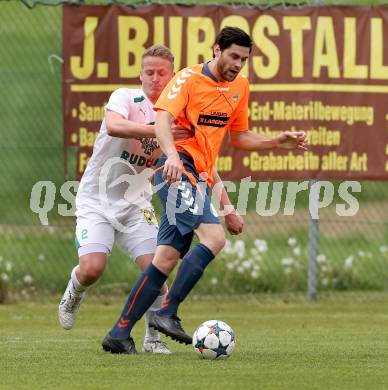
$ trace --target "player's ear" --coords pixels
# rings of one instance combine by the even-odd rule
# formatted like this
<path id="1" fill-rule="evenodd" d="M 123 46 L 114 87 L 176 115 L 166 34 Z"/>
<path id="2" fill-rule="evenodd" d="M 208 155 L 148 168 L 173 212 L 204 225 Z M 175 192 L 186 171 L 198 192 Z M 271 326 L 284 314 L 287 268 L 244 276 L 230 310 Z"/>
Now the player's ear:
<path id="1" fill-rule="evenodd" d="M 220 53 L 221 55 L 221 50 L 219 44 L 215 44 L 213 47 L 213 58 L 215 58 L 219 57 Z"/>

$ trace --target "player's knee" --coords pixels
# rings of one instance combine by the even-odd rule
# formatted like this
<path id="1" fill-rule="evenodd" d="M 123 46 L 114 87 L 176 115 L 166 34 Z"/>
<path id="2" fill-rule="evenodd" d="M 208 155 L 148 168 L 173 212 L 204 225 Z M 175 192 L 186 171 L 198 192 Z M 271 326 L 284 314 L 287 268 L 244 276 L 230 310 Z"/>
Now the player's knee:
<path id="1" fill-rule="evenodd" d="M 217 254 L 224 248 L 226 241 L 225 237 L 224 235 L 220 235 L 215 238 L 213 246 L 214 245 L 215 247 L 213 252 L 215 255 Z"/>
<path id="2" fill-rule="evenodd" d="M 179 257 L 179 252 L 174 248 L 170 246 L 165 245 L 161 245 L 157 247 L 155 255 L 153 261 L 152 260 L 153 265 L 166 275 L 169 275 L 176 265 L 178 261 Z"/>
<path id="3" fill-rule="evenodd" d="M 89 264 L 83 269 L 82 276 L 84 280 L 85 283 L 85 281 L 88 283 L 92 283 L 98 280 L 104 271 L 105 267 L 100 265 L 93 265 Z"/>
<path id="4" fill-rule="evenodd" d="M 162 272 L 166 275 L 169 275 L 171 272 L 175 267 L 178 261 L 178 259 L 170 258 L 165 258 L 155 257 L 152 263 Z"/>
<path id="5" fill-rule="evenodd" d="M 202 243 L 206 246 L 212 251 L 214 255 L 216 255 L 224 248 L 226 241 L 225 236 L 223 233 L 219 233 L 214 235 L 210 237 L 207 237 L 206 240 L 201 240 L 201 244 Z"/>
<path id="6" fill-rule="evenodd" d="M 93 258 L 88 261 L 84 261 L 80 262 L 80 265 L 77 274 L 77 276 L 81 284 L 87 285 L 93 283 L 99 279 L 105 269 L 105 262 L 99 261 L 93 261 Z"/>

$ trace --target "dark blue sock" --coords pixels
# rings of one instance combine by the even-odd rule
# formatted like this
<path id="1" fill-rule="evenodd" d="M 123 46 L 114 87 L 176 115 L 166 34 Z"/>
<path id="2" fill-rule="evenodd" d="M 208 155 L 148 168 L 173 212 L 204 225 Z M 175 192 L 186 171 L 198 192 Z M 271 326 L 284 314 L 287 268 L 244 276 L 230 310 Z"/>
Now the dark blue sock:
<path id="1" fill-rule="evenodd" d="M 120 339 L 127 338 L 136 322 L 140 319 L 149 308 L 158 296 L 167 276 L 160 271 L 151 263 L 144 271 L 130 292 L 128 299 L 119 319 L 109 333 L 111 337 Z"/>
<path id="2" fill-rule="evenodd" d="M 207 265 L 214 259 L 214 255 L 208 247 L 200 243 L 198 244 L 187 253 L 183 260 L 172 285 L 162 306 L 162 308 L 157 313 L 166 316 L 177 315 L 178 308 L 179 304 L 183 301 L 196 284 L 201 277 Z"/>

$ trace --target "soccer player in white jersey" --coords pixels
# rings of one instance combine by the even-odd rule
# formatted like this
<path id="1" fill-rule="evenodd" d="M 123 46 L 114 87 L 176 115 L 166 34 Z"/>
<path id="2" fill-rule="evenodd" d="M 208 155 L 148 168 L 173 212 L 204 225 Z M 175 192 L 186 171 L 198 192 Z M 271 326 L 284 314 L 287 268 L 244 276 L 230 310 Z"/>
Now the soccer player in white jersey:
<path id="1" fill-rule="evenodd" d="M 142 272 L 151 262 L 156 248 L 158 226 L 150 200 L 149 169 L 155 166 L 160 153 L 159 146 L 156 141 L 153 122 L 155 117 L 153 106 L 164 88 L 173 76 L 173 54 L 164 46 L 154 45 L 143 53 L 140 77 L 142 84 L 142 89 L 133 89 L 121 88 L 113 92 L 106 107 L 104 120 L 94 146 L 93 154 L 82 177 L 76 198 L 77 216 L 76 238 L 78 246 L 79 264 L 72 270 L 69 282 L 59 305 L 59 320 L 64 329 L 71 329 L 75 322 L 78 310 L 88 288 L 99 279 L 103 272 L 114 242 L 126 253 L 131 256 Z M 148 325 L 155 311 L 159 309 L 167 293 L 167 287 L 164 283 L 159 296 L 145 314 L 146 330 L 142 351 L 157 353 L 170 353 L 166 345 L 160 341 L 159 333 Z M 234 210 L 225 217 L 226 226 L 230 233 L 237 234 L 242 231 L 243 220 Z M 108 349 L 113 353 L 136 353 L 133 342 L 112 346 Z M 177 127 L 174 132 L 175 139 L 191 137 L 191 132 Z M 220 198 L 222 208 L 231 207 L 230 200 L 223 189 Z M 215 181 L 220 182 L 219 175 L 215 173 Z"/>
<path id="2" fill-rule="evenodd" d="M 105 109 L 105 116 L 94 146 L 93 154 L 82 177 L 76 198 L 77 217 L 76 240 L 78 246 L 79 264 L 71 271 L 71 278 L 59 306 L 59 320 L 64 329 L 69 329 L 73 327 L 79 307 L 89 286 L 98 280 L 105 268 L 107 257 L 111 252 L 114 242 L 134 259 L 141 271 L 151 262 L 156 248 L 156 239 L 158 227 L 150 201 L 150 196 L 146 184 L 142 187 L 120 179 L 132 174 L 133 178 L 141 178 L 140 174 L 157 161 L 158 145 L 154 138 L 154 128 L 153 123 L 155 115 L 153 106 L 165 86 L 173 75 L 173 56 L 169 49 L 163 46 L 152 46 L 143 53 L 140 77 L 142 84 L 142 89 L 133 89 L 121 88 L 113 92 Z M 170 353 L 166 345 L 160 341 L 158 332 L 148 326 L 148 322 L 154 311 L 159 309 L 168 288 L 164 285 L 159 296 L 145 316 L 146 328 L 143 350 L 147 352 L 162 353 Z M 130 192 L 130 199 L 124 195 Z M 148 183 L 145 177 L 142 183 Z"/>

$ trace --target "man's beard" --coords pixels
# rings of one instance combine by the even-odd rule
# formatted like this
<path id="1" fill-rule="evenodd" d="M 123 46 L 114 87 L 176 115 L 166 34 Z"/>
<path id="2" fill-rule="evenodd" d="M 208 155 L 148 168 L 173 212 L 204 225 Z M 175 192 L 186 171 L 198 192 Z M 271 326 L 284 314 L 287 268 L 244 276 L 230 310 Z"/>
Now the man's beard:
<path id="1" fill-rule="evenodd" d="M 230 82 L 234 80 L 237 77 L 238 73 L 239 72 L 234 72 L 229 69 L 225 70 L 222 64 L 218 64 L 218 71 L 220 74 L 223 80 Z"/>
<path id="2" fill-rule="evenodd" d="M 238 74 L 238 72 L 232 72 L 231 70 L 228 70 L 221 72 L 222 77 L 224 80 L 229 82 L 234 81 Z"/>

